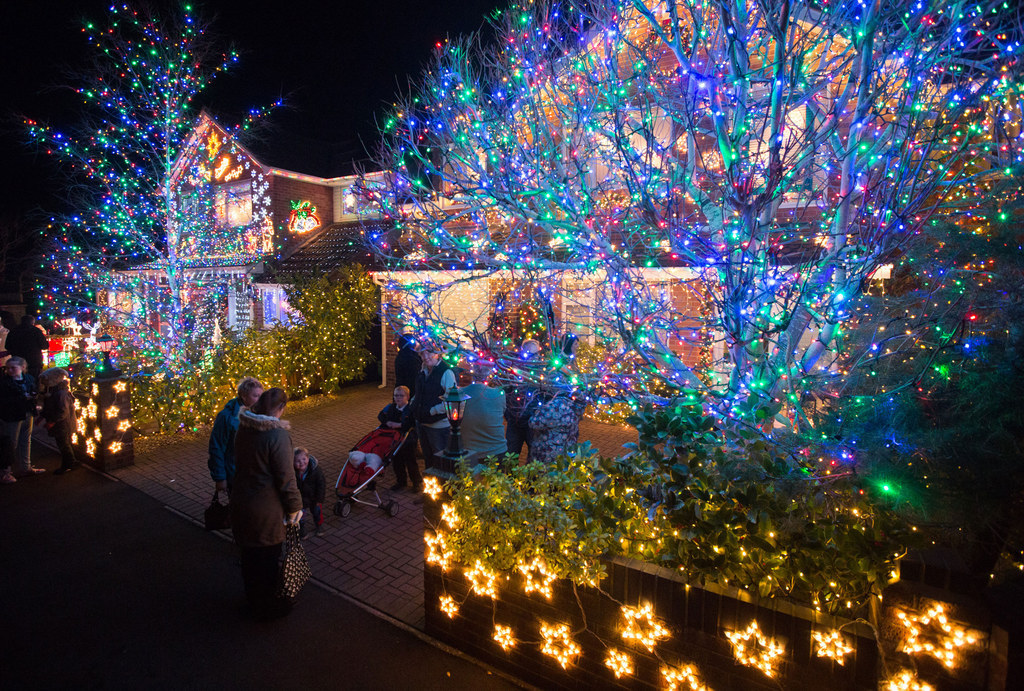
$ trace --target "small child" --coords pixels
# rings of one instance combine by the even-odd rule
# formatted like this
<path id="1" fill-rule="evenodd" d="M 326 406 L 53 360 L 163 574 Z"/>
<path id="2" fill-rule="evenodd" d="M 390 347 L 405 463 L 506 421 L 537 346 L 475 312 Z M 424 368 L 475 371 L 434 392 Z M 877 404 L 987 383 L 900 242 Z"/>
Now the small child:
<path id="1" fill-rule="evenodd" d="M 404 445 L 394 454 L 393 461 L 396 482 L 389 490 L 394 491 L 399 491 L 407 486 L 407 476 L 413 487 L 413 491 L 417 493 L 421 491 L 423 481 L 415 457 L 416 435 L 413 431 L 408 437 Z M 413 427 L 413 421 L 411 417 L 410 398 L 410 390 L 404 386 L 398 386 L 393 393 L 393 402 L 384 407 L 378 415 L 381 428 L 400 430 L 404 431 Z"/>
<path id="2" fill-rule="evenodd" d="M 55 475 L 62 475 L 76 468 L 79 464 L 74 453 L 72 438 L 76 425 L 76 419 L 73 396 L 69 390 L 69 377 L 67 372 L 60 368 L 51 368 L 40 374 L 40 383 L 45 386 L 41 415 L 44 420 L 49 435 L 53 437 L 61 455 L 61 467 L 55 471 Z"/>
<path id="3" fill-rule="evenodd" d="M 325 534 L 322 506 L 325 498 L 325 489 L 326 485 L 324 475 L 315 458 L 311 456 L 306 448 L 298 447 L 294 449 L 294 467 L 297 485 L 302 498 L 304 509 L 308 509 L 314 525 L 314 534 L 319 537 Z M 300 525 L 300 538 L 304 539 L 309 536 L 304 520 Z"/>

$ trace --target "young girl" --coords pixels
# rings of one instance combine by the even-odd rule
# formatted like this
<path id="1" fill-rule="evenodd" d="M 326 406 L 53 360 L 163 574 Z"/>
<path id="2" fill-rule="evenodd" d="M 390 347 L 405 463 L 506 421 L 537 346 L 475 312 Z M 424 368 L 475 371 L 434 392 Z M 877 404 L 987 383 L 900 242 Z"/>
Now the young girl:
<path id="1" fill-rule="evenodd" d="M 294 459 L 293 466 L 295 471 L 296 483 L 302 498 L 304 509 L 308 509 L 311 515 L 314 535 L 318 537 L 324 534 L 322 505 L 325 498 L 325 478 L 316 458 L 311 456 L 306 448 L 298 447 L 294 449 Z M 300 534 L 303 539 L 310 535 L 304 522 L 300 524 Z"/>
<path id="2" fill-rule="evenodd" d="M 43 372 L 40 376 L 40 382 L 46 387 L 41 414 L 45 422 L 48 433 L 53 437 L 61 455 L 61 466 L 54 474 L 61 475 L 70 471 L 78 466 L 72 443 L 72 436 L 75 430 L 76 420 L 73 397 L 69 390 L 69 375 L 64 369 L 52 368 Z"/>

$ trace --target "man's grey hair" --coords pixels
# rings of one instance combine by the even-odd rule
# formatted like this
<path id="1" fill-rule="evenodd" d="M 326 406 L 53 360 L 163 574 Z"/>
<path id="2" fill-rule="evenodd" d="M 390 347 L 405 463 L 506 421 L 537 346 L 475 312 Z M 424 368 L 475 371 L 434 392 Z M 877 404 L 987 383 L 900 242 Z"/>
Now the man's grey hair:
<path id="1" fill-rule="evenodd" d="M 257 378 L 249 376 L 245 376 L 238 383 L 237 389 L 238 397 L 241 398 L 257 389 L 263 389 L 265 388 Z"/>

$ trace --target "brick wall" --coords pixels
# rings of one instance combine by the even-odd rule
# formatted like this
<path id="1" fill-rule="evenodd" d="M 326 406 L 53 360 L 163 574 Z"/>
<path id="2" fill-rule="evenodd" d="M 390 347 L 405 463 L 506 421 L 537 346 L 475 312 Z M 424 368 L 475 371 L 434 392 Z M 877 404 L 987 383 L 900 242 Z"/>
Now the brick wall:
<path id="1" fill-rule="evenodd" d="M 308 234 L 294 235 L 286 229 L 291 210 L 291 201 L 309 200 L 316 208 L 322 227 L 331 223 L 334 217 L 334 202 L 333 193 L 330 187 L 278 175 L 273 175 L 271 181 L 270 190 L 271 208 L 276 240 L 282 244 L 309 236 Z"/>

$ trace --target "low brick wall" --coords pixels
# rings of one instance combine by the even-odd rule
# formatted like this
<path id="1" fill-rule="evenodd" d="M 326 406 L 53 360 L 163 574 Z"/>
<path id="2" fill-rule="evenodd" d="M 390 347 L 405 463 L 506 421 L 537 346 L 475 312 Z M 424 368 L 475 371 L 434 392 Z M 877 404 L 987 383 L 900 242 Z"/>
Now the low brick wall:
<path id="1" fill-rule="evenodd" d="M 674 666 L 695 665 L 703 684 L 717 691 L 777 690 L 820 691 L 824 689 L 875 690 L 885 673 L 872 629 L 865 623 L 834 617 L 781 599 L 758 602 L 746 592 L 729 588 L 687 586 L 675 571 L 640 562 L 616 558 L 607 563 L 608 573 L 597 588 L 583 587 L 574 590 L 568 581 L 555 581 L 551 599 L 524 593 L 521 575 L 501 582 L 496 599 L 470 593 L 467 579 L 456 571 L 443 574 L 437 566 L 425 565 L 425 627 L 429 634 L 508 673 L 544 689 L 665 689 L 660 670 L 664 663 Z M 982 641 L 970 651 L 965 651 L 954 670 L 945 670 L 923 655 L 893 654 L 889 659 L 889 673 L 917 664 L 925 680 L 940 689 L 1003 689 L 998 660 L 1006 656 L 1005 633 L 994 629 L 987 614 L 944 597 L 942 591 L 922 593 L 912 584 L 902 584 L 884 596 L 883 634 L 893 647 L 894 606 L 922 606 L 929 601 L 946 601 L 951 619 L 967 623 L 982 635 Z M 771 679 L 757 669 L 737 664 L 726 631 L 743 631 L 756 619 L 762 633 L 784 647 Z M 642 647 L 621 639 L 624 622 L 621 605 L 634 607 L 650 602 L 657 618 L 670 629 L 670 636 L 655 647 L 661 661 Z M 583 651 L 565 671 L 553 658 L 542 653 L 541 623 L 570 625 L 573 640 Z M 840 628 L 851 651 L 841 664 L 816 656 L 811 632 Z M 628 654 L 636 665 L 634 674 L 617 680 L 605 663 L 610 646 Z M 506 653 L 493 639 L 496 624 L 510 627 L 518 643 Z M 438 524 L 441 503 L 426 500 L 426 527 Z M 460 608 L 451 618 L 438 607 L 441 596 L 450 595 Z"/>

